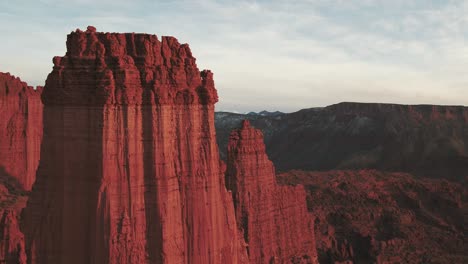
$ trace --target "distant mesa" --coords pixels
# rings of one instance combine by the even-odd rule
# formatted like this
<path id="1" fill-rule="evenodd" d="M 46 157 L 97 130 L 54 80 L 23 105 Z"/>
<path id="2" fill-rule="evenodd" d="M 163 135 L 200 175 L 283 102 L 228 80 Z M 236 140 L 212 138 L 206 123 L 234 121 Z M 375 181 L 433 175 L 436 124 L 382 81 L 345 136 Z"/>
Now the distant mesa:
<path id="1" fill-rule="evenodd" d="M 226 160 L 226 149 L 231 130 L 239 126 L 242 119 L 247 119 L 264 133 L 268 154 L 279 171 L 287 171 L 293 169 L 323 171 L 337 169 L 377 169 L 391 171 L 412 173 L 422 177 L 443 178 L 460 181 L 468 175 L 468 136 L 466 128 L 468 123 L 468 107 L 460 106 L 410 105 L 361 103 L 342 103 L 320 108 L 305 109 L 292 113 L 277 115 L 243 114 L 223 112 L 216 112 L 217 138 L 222 158 Z"/>

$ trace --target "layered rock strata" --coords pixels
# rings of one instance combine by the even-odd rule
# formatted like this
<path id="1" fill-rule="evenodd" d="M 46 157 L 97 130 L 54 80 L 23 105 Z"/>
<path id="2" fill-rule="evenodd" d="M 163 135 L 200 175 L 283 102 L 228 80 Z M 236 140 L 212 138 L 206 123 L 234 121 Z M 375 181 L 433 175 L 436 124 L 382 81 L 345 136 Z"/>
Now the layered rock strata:
<path id="1" fill-rule="evenodd" d="M 241 128 L 232 132 L 230 138 L 228 148 L 226 178 L 226 182 L 233 195 L 237 224 L 246 242 L 249 259 L 251 263 L 318 263 L 315 247 L 314 228 L 312 215 L 308 213 L 306 203 L 306 194 L 303 186 L 280 186 L 276 183 L 274 166 L 265 153 L 265 147 L 262 132 L 250 126 L 249 121 L 244 121 Z"/>
<path id="2" fill-rule="evenodd" d="M 20 188 L 30 190 L 34 182 L 36 171 L 39 161 L 40 147 L 42 136 L 42 104 L 40 98 L 42 88 L 35 89 L 29 86 L 24 82 L 8 73 L 0 73 L 0 111 L 1 115 L 0 122 L 0 170 L 5 174 L 16 179 Z"/>
<path id="3" fill-rule="evenodd" d="M 47 79 L 42 96 L 44 104 L 44 138 L 41 150 L 41 158 L 36 181 L 26 208 L 22 228 L 25 233 L 28 263 L 242 263 L 246 261 L 242 240 L 238 238 L 232 199 L 226 188 L 220 165 L 214 126 L 214 103 L 218 100 L 211 71 L 199 71 L 188 45 L 180 44 L 174 37 L 164 37 L 160 40 L 155 35 L 137 34 L 98 33 L 92 26 L 85 32 L 78 30 L 68 35 L 66 56 L 53 58 L 54 66 Z"/>
<path id="4" fill-rule="evenodd" d="M 36 170 L 39 162 L 40 147 L 42 136 L 42 104 L 40 98 L 42 88 L 35 89 L 8 73 L 0 73 L 0 198 L 0 262 L 9 264 L 26 263 L 26 257 L 24 241 L 24 236 L 19 227 L 21 211 L 26 204 L 27 194 L 34 182 Z"/>

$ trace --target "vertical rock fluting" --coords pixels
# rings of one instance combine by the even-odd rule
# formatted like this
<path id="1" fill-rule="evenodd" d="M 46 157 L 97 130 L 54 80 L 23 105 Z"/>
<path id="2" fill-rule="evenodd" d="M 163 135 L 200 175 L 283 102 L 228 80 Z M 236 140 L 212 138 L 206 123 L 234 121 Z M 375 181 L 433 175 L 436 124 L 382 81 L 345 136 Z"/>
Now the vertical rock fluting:
<path id="1" fill-rule="evenodd" d="M 19 187 L 29 191 L 34 183 L 36 171 L 39 161 L 40 147 L 42 136 L 42 104 L 40 98 L 41 88 L 35 90 L 24 82 L 8 73 L 0 73 L 0 111 L 1 115 L 0 120 L 0 172 L 17 180 Z"/>
<path id="2" fill-rule="evenodd" d="M 8 73 L 0 73 L 0 263 L 15 264 L 22 264 L 26 263 L 24 236 L 19 227 L 21 211 L 24 207 L 26 201 L 25 190 L 30 190 L 35 179 L 35 175 L 39 160 L 40 147 L 42 136 L 42 104 L 40 98 L 41 88 L 35 90 L 24 82 Z"/>
<path id="3" fill-rule="evenodd" d="M 251 263 L 318 263 L 315 246 L 313 218 L 307 211 L 306 200 L 306 194 L 303 186 L 280 186 L 276 183 L 274 166 L 265 153 L 265 148 L 261 131 L 251 127 L 248 121 L 243 121 L 242 128 L 232 131 L 228 147 L 226 178 L 227 187 L 232 191 L 238 226 L 244 236 L 247 247 L 248 256 Z"/>
<path id="4" fill-rule="evenodd" d="M 53 58 L 54 67 L 47 79 L 42 96 L 44 104 L 44 137 L 37 179 L 25 209 L 22 228 L 25 233 L 28 263 L 243 263 L 246 257 L 236 226 L 232 197 L 226 190 L 215 139 L 214 116 L 214 103 L 218 100 L 211 71 L 199 72 L 187 43 L 181 45 L 174 37 L 163 37 L 160 41 L 155 35 L 137 34 L 98 33 L 92 26 L 85 32 L 78 30 L 68 35 L 66 56 Z"/>

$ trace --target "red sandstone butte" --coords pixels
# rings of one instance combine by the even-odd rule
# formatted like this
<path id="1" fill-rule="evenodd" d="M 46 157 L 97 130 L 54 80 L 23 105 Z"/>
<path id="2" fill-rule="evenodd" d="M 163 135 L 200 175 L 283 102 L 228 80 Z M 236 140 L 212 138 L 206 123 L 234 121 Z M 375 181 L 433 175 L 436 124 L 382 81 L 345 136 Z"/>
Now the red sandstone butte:
<path id="1" fill-rule="evenodd" d="M 227 187 L 232 191 L 238 227 L 243 234 L 247 247 L 250 263 L 318 263 L 315 245 L 313 217 L 307 212 L 306 195 L 303 186 L 280 186 L 276 183 L 274 166 L 266 154 L 261 131 L 251 127 L 248 121 L 243 121 L 242 128 L 235 130 L 231 133 L 228 148 L 226 179 Z"/>
<path id="2" fill-rule="evenodd" d="M 34 182 L 36 171 L 39 161 L 41 140 L 42 138 L 42 104 L 40 98 L 41 88 L 35 90 L 24 82 L 8 73 L 0 73 L 0 111 L 1 115 L 0 120 L 0 173 L 4 174 L 17 180 L 20 187 L 26 190 L 30 190 Z"/>
<path id="3" fill-rule="evenodd" d="M 107 263 L 243 263 L 248 260 L 236 226 L 232 197 L 226 189 L 215 138 L 214 105 L 218 99 L 211 71 L 199 71 L 188 45 L 179 43 L 176 38 L 142 34 L 98 33 L 90 26 L 86 32 L 76 31 L 68 35 L 66 56 L 53 58 L 54 66 L 47 79 L 42 96 L 44 107 L 44 136 L 37 179 L 23 214 L 22 229 L 25 233 L 28 263 L 102 264 Z"/>

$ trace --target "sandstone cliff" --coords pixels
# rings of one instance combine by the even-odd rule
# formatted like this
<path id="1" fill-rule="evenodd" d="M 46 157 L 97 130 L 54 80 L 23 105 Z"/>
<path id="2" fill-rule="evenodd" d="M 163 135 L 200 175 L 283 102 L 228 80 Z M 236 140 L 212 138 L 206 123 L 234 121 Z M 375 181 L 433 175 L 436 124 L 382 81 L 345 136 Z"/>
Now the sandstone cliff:
<path id="1" fill-rule="evenodd" d="M 36 170 L 39 162 L 40 147 L 42 136 L 42 104 L 40 100 L 41 87 L 35 90 L 19 79 L 7 73 L 0 73 L 0 198 L 0 262 L 9 264 L 26 263 L 26 257 L 24 241 L 24 236 L 19 227 L 21 211 L 24 207 L 27 199 L 26 193 L 34 183 Z"/>
<path id="2" fill-rule="evenodd" d="M 28 263 L 241 263 L 246 261 L 242 238 L 238 238 L 232 199 L 226 188 L 220 165 L 214 125 L 214 103 L 218 100 L 211 71 L 200 72 L 187 44 L 179 44 L 175 38 L 143 34 L 98 33 L 92 26 L 85 32 L 78 30 L 68 35 L 66 56 L 53 58 L 54 67 L 47 79 L 42 96 L 44 104 L 44 138 L 41 150 L 41 158 L 36 181 L 24 213 L 22 228 L 25 233 Z"/>
<path id="3" fill-rule="evenodd" d="M 0 169 L 1 173 L 17 179 L 20 188 L 30 190 L 35 179 L 36 170 L 39 162 L 40 147 L 42 136 L 42 104 L 40 98 L 41 88 L 35 90 L 24 82 L 8 73 L 0 73 L 0 111 L 1 115 L 0 122 Z"/>
<path id="4" fill-rule="evenodd" d="M 248 121 L 244 121 L 241 128 L 231 133 L 228 149 L 226 177 L 227 186 L 233 192 L 234 205 L 236 213 L 237 224 L 244 236 L 249 257 L 251 263 L 318 263 L 315 247 L 314 228 L 312 215 L 308 213 L 306 203 L 306 194 L 303 186 L 280 186 L 276 183 L 274 166 L 265 153 L 265 147 L 262 132 L 250 126 Z"/>

